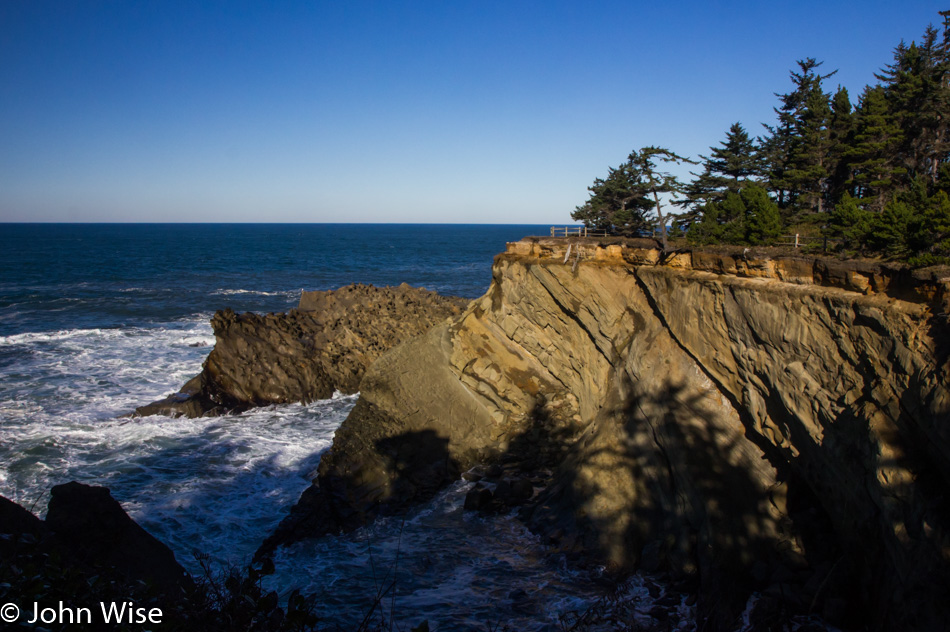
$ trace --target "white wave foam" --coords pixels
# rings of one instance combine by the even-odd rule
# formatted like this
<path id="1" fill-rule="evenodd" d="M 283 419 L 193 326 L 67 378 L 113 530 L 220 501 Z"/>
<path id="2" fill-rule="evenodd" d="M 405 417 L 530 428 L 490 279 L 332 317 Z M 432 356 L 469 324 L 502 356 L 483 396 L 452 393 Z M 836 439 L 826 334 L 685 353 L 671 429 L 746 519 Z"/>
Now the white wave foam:
<path id="1" fill-rule="evenodd" d="M 181 343 L 189 346 L 212 346 L 216 343 L 216 339 L 214 335 L 204 335 L 202 336 L 183 336 L 180 340 Z"/>
<path id="2" fill-rule="evenodd" d="M 0 337 L 0 344 L 24 346 L 9 350 L 12 359 L 0 376 L 0 493 L 43 511 L 51 486 L 73 479 L 108 487 L 129 513 L 154 535 L 169 544 L 183 564 L 192 566 L 191 550 L 197 548 L 223 563 L 245 563 L 309 485 L 323 453 L 330 445 L 335 431 L 359 397 L 336 392 L 329 400 L 256 409 L 239 415 L 193 419 L 156 416 L 130 419 L 117 416 L 174 391 L 199 371 L 214 339 L 205 313 L 156 328 L 80 329 Z M 350 607 L 369 594 L 366 572 L 370 544 L 380 565 L 390 564 L 397 555 L 413 578 L 400 593 L 401 603 L 432 616 L 433 626 L 445 617 L 446 594 L 471 603 L 472 623 L 495 611 L 514 588 L 530 593 L 532 582 L 558 599 L 590 600 L 590 591 L 575 587 L 574 575 L 542 560 L 540 542 L 510 515 L 487 519 L 465 514 L 461 506 L 470 483 L 459 482 L 404 519 L 387 518 L 347 536 L 333 536 L 281 551 L 277 561 L 282 577 L 272 579 L 282 587 L 303 585 L 316 592 L 332 585 Z M 207 342 L 209 346 L 194 348 L 193 342 Z"/>
<path id="3" fill-rule="evenodd" d="M 297 291 L 275 291 L 271 292 L 255 290 L 237 289 L 217 289 L 210 294 L 215 295 L 240 295 L 244 294 L 248 295 L 271 296 L 294 296 L 300 293 Z"/>
<path id="4" fill-rule="evenodd" d="M 116 395 L 90 395 L 86 386 L 64 385 L 61 397 L 74 403 L 60 415 L 34 406 L 17 408 L 0 400 L 5 436 L 0 448 L 0 495 L 21 489 L 19 496 L 44 502 L 48 487 L 74 478 L 109 487 L 131 515 L 175 550 L 186 565 L 195 546 L 223 562 L 245 562 L 308 485 L 321 453 L 330 446 L 333 434 L 355 400 L 352 396 L 300 405 L 278 406 L 253 410 L 240 415 L 194 419 L 153 416 L 141 418 L 100 418 L 101 409 L 116 407 Z M 10 408 L 24 414 L 13 420 L 6 414 Z"/>
<path id="5" fill-rule="evenodd" d="M 53 332 L 31 332 L 6 336 L 0 336 L 0 345 L 17 345 L 34 343 L 39 342 L 48 342 L 65 340 L 77 337 L 88 336 L 102 336 L 104 330 L 98 329 L 75 329 L 73 330 L 64 330 Z"/>

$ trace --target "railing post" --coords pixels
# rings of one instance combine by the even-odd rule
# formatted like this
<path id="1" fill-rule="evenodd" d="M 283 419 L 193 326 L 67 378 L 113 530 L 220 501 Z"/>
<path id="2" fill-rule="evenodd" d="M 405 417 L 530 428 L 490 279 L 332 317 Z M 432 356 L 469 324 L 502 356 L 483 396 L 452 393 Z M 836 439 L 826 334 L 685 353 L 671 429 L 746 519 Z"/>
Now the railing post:
<path id="1" fill-rule="evenodd" d="M 797 232 L 795 235 L 795 248 L 797 249 L 799 246 L 799 235 Z"/>

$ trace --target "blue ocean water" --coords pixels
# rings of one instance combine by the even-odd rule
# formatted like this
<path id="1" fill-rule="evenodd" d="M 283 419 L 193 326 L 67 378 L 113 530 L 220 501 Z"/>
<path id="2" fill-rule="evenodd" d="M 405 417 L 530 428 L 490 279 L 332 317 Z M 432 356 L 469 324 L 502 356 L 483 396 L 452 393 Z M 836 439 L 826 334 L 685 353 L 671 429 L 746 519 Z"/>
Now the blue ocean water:
<path id="1" fill-rule="evenodd" d="M 42 514 L 52 486 L 72 479 L 105 486 L 146 529 L 170 545 L 183 565 L 197 571 L 192 551 L 197 548 L 222 565 L 245 563 L 310 482 L 322 453 L 355 402 L 355 396 L 339 396 L 310 404 L 267 407 L 238 415 L 194 420 L 156 416 L 131 420 L 122 416 L 137 406 L 164 397 L 197 373 L 215 341 L 208 322 L 217 308 L 263 312 L 284 311 L 296 305 L 301 290 L 331 289 L 355 282 L 394 286 L 403 282 L 469 298 L 480 296 L 490 285 L 492 259 L 508 242 L 529 234 L 547 234 L 548 226 L 290 224 L 184 225 L 122 225 L 0 224 L 0 493 Z M 598 597 L 597 573 L 575 569 L 547 551 L 512 515 L 488 519 L 461 511 L 468 483 L 460 482 L 401 519 L 387 519 L 352 534 L 303 543 L 279 553 L 273 585 L 284 593 L 297 586 L 318 595 L 322 617 L 345 625 L 362 619 L 380 578 L 374 573 L 399 559 L 398 609 L 411 623 L 427 618 L 435 629 L 485 628 L 501 621 L 522 630 L 554 629 L 559 613 L 584 608 Z M 647 612 L 652 600 L 642 586 L 632 588 Z M 684 605 L 681 630 L 693 625 Z"/>
<path id="2" fill-rule="evenodd" d="M 489 284 L 492 257 L 504 249 L 505 242 L 548 230 L 546 226 L 488 225 L 253 224 L 0 224 L 0 335 L 85 327 L 116 327 L 161 323 L 227 306 L 239 311 L 283 311 L 295 305 L 300 289 L 323 290 L 358 282 L 379 285 L 397 285 L 403 282 L 449 294 L 473 298 L 483 293 Z"/>

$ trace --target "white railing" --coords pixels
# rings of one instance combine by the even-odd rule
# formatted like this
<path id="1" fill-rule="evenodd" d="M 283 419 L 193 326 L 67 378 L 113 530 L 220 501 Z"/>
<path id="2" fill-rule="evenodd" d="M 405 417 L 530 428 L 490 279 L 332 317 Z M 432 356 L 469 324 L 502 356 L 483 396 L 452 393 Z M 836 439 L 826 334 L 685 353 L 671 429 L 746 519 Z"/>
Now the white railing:
<path id="1" fill-rule="evenodd" d="M 839 240 L 829 238 L 820 236 L 804 236 L 799 233 L 792 235 L 782 235 L 776 243 L 778 245 L 791 246 L 795 248 L 811 245 L 821 245 L 823 250 L 827 250 L 829 245 L 837 245 Z"/>
<path id="2" fill-rule="evenodd" d="M 567 237 L 571 236 L 588 237 L 606 237 L 609 233 L 605 230 L 597 230 L 591 229 L 585 226 L 561 226 L 563 227 L 552 226 L 549 234 L 553 237 Z"/>

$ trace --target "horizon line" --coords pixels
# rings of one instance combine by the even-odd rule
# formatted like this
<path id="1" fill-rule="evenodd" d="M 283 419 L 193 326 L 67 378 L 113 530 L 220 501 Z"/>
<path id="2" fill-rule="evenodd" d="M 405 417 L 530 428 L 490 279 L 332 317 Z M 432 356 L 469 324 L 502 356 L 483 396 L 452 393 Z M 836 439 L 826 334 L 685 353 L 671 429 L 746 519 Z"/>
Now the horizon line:
<path id="1" fill-rule="evenodd" d="M 555 223 L 548 222 L 530 223 L 508 222 L 504 223 L 494 222 L 331 222 L 303 222 L 261 221 L 205 222 L 201 221 L 189 222 L 161 221 L 4 221 L 0 220 L 0 225 L 379 225 L 426 226 L 556 226 L 570 224 L 565 222 Z"/>

